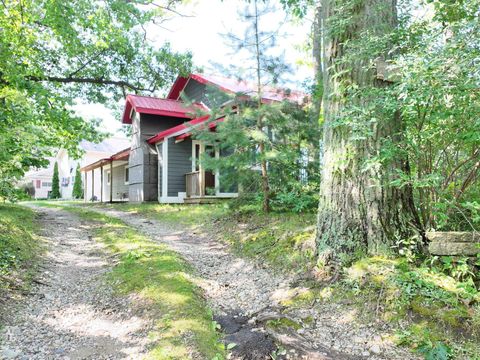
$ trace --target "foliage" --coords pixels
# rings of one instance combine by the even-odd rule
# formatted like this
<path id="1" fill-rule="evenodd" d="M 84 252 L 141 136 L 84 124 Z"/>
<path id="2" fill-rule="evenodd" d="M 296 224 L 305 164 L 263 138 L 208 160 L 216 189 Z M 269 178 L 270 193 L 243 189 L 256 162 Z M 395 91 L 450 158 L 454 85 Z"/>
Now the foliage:
<path id="1" fill-rule="evenodd" d="M 324 20 L 323 36 L 334 39 L 342 49 L 333 53 L 338 55 L 326 69 L 335 85 L 330 84 L 324 97 L 325 103 L 334 103 L 332 121 L 325 125 L 333 135 L 325 138 L 337 140 L 327 145 L 332 152 L 325 151 L 331 168 L 327 168 L 324 178 L 339 180 L 325 185 L 326 193 L 331 195 L 332 204 L 325 200 L 324 228 L 319 231 L 319 245 L 338 245 L 337 249 L 344 249 L 351 256 L 364 245 L 353 227 L 337 237 L 338 230 L 328 222 L 329 214 L 349 214 L 348 209 L 330 209 L 337 199 L 349 199 L 345 202 L 356 215 L 372 201 L 363 201 L 364 196 L 381 193 L 379 212 L 365 210 L 365 224 L 376 217 L 383 220 L 374 232 L 380 233 L 387 228 L 382 238 L 383 253 L 390 251 L 392 243 L 400 238 L 407 242 L 417 239 L 416 252 L 425 232 L 429 229 L 478 231 L 478 205 L 480 197 L 480 124 L 477 117 L 480 105 L 478 64 L 480 60 L 478 10 L 479 0 L 455 2 L 433 1 L 420 4 L 421 9 L 429 16 L 415 17 L 417 2 L 403 0 L 398 9 L 398 26 L 394 27 L 377 20 L 371 15 L 383 11 L 390 16 L 394 15 L 395 7 L 381 8 L 382 2 L 370 1 L 340 0 L 331 3 L 329 18 Z M 363 178 L 369 183 L 363 196 L 350 196 L 362 191 L 348 192 L 348 182 L 354 188 L 356 178 Z M 353 216 L 338 224 L 349 224 L 358 218 Z M 386 75 L 381 79 L 383 61 L 387 67 Z M 367 246 L 374 242 L 370 233 Z M 388 197 L 392 194 L 400 194 L 397 199 Z M 421 235 L 410 238 L 412 231 Z M 333 233 L 328 233 L 328 228 L 335 228 Z"/>
<path id="2" fill-rule="evenodd" d="M 400 172 L 395 185 L 413 187 L 423 229 L 462 230 L 477 230 L 480 223 L 474 215 L 480 200 L 480 123 L 476 115 L 480 109 L 478 61 L 480 61 L 480 51 L 475 40 L 480 36 L 480 26 L 476 17 L 480 3 L 476 1 L 457 2 L 454 8 L 437 1 L 433 2 L 433 18 L 412 21 L 402 29 L 400 46 L 404 49 L 396 61 L 402 79 L 392 91 L 392 96 L 397 99 L 394 106 L 400 110 L 404 124 L 402 144 L 397 144 L 397 150 L 409 160 L 410 168 Z"/>
<path id="3" fill-rule="evenodd" d="M 83 187 L 82 182 L 82 178 L 80 168 L 80 164 L 77 164 L 76 172 L 75 175 L 75 179 L 72 192 L 72 195 L 74 199 L 82 199 L 84 195 Z"/>
<path id="4" fill-rule="evenodd" d="M 200 353 L 202 358 L 211 359 L 215 357 L 220 360 L 225 358 L 225 345 L 221 343 L 217 329 L 212 327 L 212 314 L 192 279 L 193 269 L 173 251 L 168 249 L 165 245 L 154 242 L 119 220 L 84 208 L 65 206 L 65 210 L 74 212 L 93 226 L 95 239 L 102 242 L 118 257 L 118 261 L 108 276 L 110 281 L 115 287 L 117 291 L 123 294 L 137 294 L 148 303 L 148 310 L 158 318 L 149 336 L 154 340 L 154 344 L 149 350 L 148 357 L 167 359 L 186 359 L 193 353 Z"/>
<path id="5" fill-rule="evenodd" d="M 196 136 L 206 142 L 216 144 L 221 155 L 219 158 L 203 157 L 202 162 L 206 169 L 219 169 L 221 176 L 220 186 L 226 189 L 238 186 L 242 197 L 246 200 L 256 202 L 264 202 L 264 196 L 261 185 L 260 165 L 263 160 L 268 164 L 269 192 L 272 210 L 303 212 L 316 210 L 318 197 L 317 193 L 319 178 L 318 147 L 319 128 L 317 123 L 310 115 L 308 109 L 285 101 L 281 103 L 264 104 L 260 107 L 250 107 L 246 104 L 242 105 L 242 113 L 228 114 L 222 122 L 218 124 L 215 132 L 202 131 Z M 261 116 L 265 131 L 259 131 L 255 119 Z M 258 142 L 261 137 L 264 144 L 264 152 L 258 152 Z"/>
<path id="6" fill-rule="evenodd" d="M 176 75 L 188 71 L 191 65 L 191 55 L 173 53 L 167 43 L 159 48 L 149 43 L 145 35 L 145 29 L 172 13 L 175 2 L 167 1 L 163 2 L 139 1 L 130 2 L 110 0 L 100 2 L 81 0 L 73 2 L 54 0 L 46 2 L 6 0 L 2 2 L 0 16 L 0 137 L 0 190 L 2 196 L 8 196 L 15 182 L 30 167 L 42 167 L 47 165 L 47 157 L 53 155 L 55 148 L 65 148 L 74 155 L 78 153 L 77 143 L 82 139 L 97 141 L 99 137 L 95 130 L 98 121 L 87 122 L 75 115 L 71 107 L 78 101 L 107 103 L 113 105 L 128 92 L 153 92 L 171 83 Z"/>
<path id="7" fill-rule="evenodd" d="M 204 130 L 198 135 L 201 139 L 217 145 L 221 154 L 220 159 L 203 159 L 204 166 L 211 169 L 220 168 L 223 183 L 230 185 L 239 185 L 242 193 L 262 193 L 262 197 L 253 197 L 261 202 L 265 212 L 271 211 L 272 200 L 277 192 L 290 193 L 291 189 L 285 182 L 285 178 L 289 179 L 291 185 L 301 177 L 300 172 L 303 164 L 307 172 L 304 156 L 315 157 L 315 151 L 305 154 L 308 150 L 307 131 L 307 111 L 301 101 L 300 97 L 289 102 L 279 103 L 267 100 L 273 96 L 287 98 L 291 95 L 296 96 L 291 90 L 278 87 L 280 80 L 288 69 L 288 65 L 283 60 L 283 56 L 273 50 L 277 39 L 282 36 L 278 29 L 270 29 L 266 19 L 274 10 L 269 2 L 253 1 L 246 8 L 241 18 L 247 25 L 243 38 L 231 33 L 227 36 L 229 43 L 243 60 L 244 66 L 227 69 L 231 77 L 252 80 L 252 83 L 245 82 L 252 90 L 248 92 L 234 94 L 227 106 L 213 111 L 219 115 L 226 115 L 225 121 L 218 125 L 215 135 Z M 318 135 L 317 124 L 314 123 L 313 136 Z"/>
<path id="8" fill-rule="evenodd" d="M 333 298 L 338 297 L 342 299 L 349 298 L 366 313 L 387 322 L 398 329 L 396 340 L 401 345 L 409 346 L 427 358 L 435 359 L 466 358 L 475 358 L 480 356 L 480 348 L 477 343 L 480 332 L 479 322 L 475 319 L 475 308 L 480 299 L 480 291 L 468 280 L 459 280 L 444 272 L 441 266 L 432 266 L 429 260 L 412 263 L 403 258 L 392 259 L 383 257 L 363 258 L 346 268 L 344 278 L 332 288 Z M 365 311 L 365 307 L 371 307 L 372 311 Z"/>
<path id="9" fill-rule="evenodd" d="M 60 188 L 60 182 L 59 175 L 58 164 L 59 163 L 55 162 L 52 179 L 52 189 L 50 194 L 50 198 L 55 199 L 57 199 L 61 197 Z"/>
<path id="10" fill-rule="evenodd" d="M 21 206 L 6 204 L 0 205 L 0 291 L 7 289 L 14 285 L 17 287 L 29 278 L 34 269 L 34 263 L 40 249 L 40 245 L 38 239 L 35 235 L 37 228 L 35 222 L 35 217 L 33 211 Z"/>

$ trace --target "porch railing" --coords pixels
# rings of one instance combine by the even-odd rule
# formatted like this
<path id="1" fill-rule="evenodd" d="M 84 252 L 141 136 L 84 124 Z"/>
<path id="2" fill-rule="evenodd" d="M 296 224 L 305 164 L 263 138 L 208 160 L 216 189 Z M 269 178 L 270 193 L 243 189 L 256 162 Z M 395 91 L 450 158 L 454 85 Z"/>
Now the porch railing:
<path id="1" fill-rule="evenodd" d="M 201 194 L 200 179 L 200 171 L 197 171 L 185 174 L 186 178 L 186 196 L 189 197 L 196 196 L 200 196 Z"/>

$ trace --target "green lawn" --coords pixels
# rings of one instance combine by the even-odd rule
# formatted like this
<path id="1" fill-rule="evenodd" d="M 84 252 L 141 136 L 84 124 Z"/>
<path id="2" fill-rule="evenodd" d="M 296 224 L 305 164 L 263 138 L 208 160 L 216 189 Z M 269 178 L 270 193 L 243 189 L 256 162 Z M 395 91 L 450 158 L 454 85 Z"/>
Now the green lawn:
<path id="1" fill-rule="evenodd" d="M 149 359 L 186 359 L 197 353 L 203 359 L 223 359 L 225 355 L 225 350 L 212 318 L 212 314 L 202 296 L 200 289 L 194 284 L 191 267 L 173 251 L 169 250 L 165 245 L 155 243 L 118 219 L 96 213 L 83 207 L 77 207 L 65 206 L 64 209 L 74 212 L 93 226 L 95 239 L 104 243 L 114 253 L 118 256 L 119 261 L 108 276 L 110 280 L 120 294 L 128 294 L 135 293 L 148 302 L 151 310 L 155 312 L 157 319 L 155 329 L 150 335 L 156 344 L 149 352 Z M 49 206 L 62 206 L 59 202 Z"/>
<path id="2" fill-rule="evenodd" d="M 39 229 L 35 220 L 35 213 L 31 210 L 22 206 L 4 203 L 0 205 L 0 292 L 15 289 L 28 287 L 32 276 L 35 271 L 36 260 L 39 254 L 42 250 L 41 240 L 36 234 Z"/>

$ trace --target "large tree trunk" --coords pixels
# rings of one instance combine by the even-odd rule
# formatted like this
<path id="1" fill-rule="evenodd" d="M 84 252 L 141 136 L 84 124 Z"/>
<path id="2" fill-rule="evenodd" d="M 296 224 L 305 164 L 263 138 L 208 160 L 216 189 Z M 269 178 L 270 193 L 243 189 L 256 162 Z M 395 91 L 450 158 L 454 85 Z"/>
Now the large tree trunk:
<path id="1" fill-rule="evenodd" d="M 406 166 L 405 162 L 398 160 L 381 166 L 365 167 L 365 162 L 378 155 L 383 141 L 388 138 L 398 142 L 401 129 L 401 120 L 397 113 L 373 122 L 359 117 L 360 124 L 370 131 L 361 139 L 353 137 L 355 126 L 351 123 L 337 123 L 353 106 L 366 110 L 375 98 L 371 96 L 357 96 L 363 92 L 348 91 L 348 89 L 372 89 L 381 91 L 389 86 L 386 82 L 377 79 L 375 69 L 371 67 L 372 60 L 382 54 L 374 51 L 362 56 L 363 47 L 358 45 L 365 40 L 367 30 L 370 36 L 381 36 L 391 33 L 397 25 L 396 0 L 323 0 L 322 4 L 323 24 L 323 71 L 324 93 L 323 100 L 324 122 L 324 152 L 318 221 L 317 244 L 321 261 L 327 262 L 333 258 L 339 260 L 351 259 L 352 255 L 360 253 L 378 254 L 391 252 L 396 239 L 402 238 L 411 233 L 411 225 L 414 221 L 411 193 L 407 190 L 403 190 L 389 186 L 394 167 Z M 355 46 L 358 56 L 351 56 L 350 52 Z M 337 21 L 341 16 L 345 21 Z"/>
<path id="2" fill-rule="evenodd" d="M 312 46 L 314 65 L 315 88 L 314 95 L 318 100 L 313 102 L 314 108 L 313 113 L 317 121 L 320 118 L 323 92 L 323 87 L 322 56 L 322 52 L 321 48 L 322 42 L 322 6 L 320 2 L 315 6 L 314 19 L 312 29 Z"/>

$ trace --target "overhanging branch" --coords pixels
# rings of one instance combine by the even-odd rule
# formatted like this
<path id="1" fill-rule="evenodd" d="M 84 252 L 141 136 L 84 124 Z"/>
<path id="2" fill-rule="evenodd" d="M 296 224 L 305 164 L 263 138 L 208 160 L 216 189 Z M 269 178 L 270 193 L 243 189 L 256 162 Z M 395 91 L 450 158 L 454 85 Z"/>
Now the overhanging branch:
<path id="1" fill-rule="evenodd" d="M 70 76 L 68 77 L 64 77 L 46 76 L 44 77 L 28 76 L 27 79 L 32 81 L 43 82 L 41 81 L 64 83 L 83 83 L 87 84 L 108 85 L 112 85 L 125 88 L 128 88 L 135 91 L 144 91 L 153 92 L 154 89 L 140 87 L 131 83 L 127 81 L 119 80 L 113 80 L 101 78 L 82 78 Z"/>

